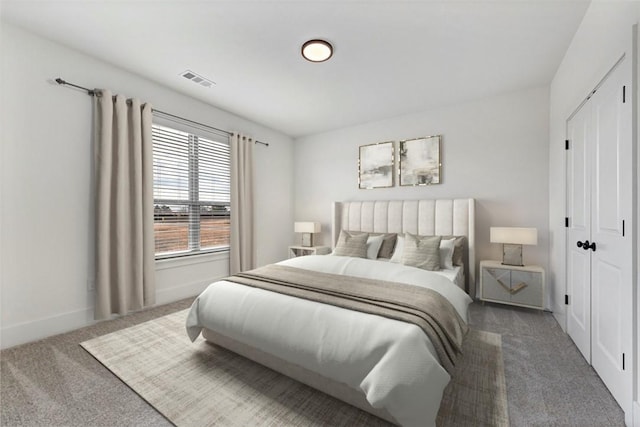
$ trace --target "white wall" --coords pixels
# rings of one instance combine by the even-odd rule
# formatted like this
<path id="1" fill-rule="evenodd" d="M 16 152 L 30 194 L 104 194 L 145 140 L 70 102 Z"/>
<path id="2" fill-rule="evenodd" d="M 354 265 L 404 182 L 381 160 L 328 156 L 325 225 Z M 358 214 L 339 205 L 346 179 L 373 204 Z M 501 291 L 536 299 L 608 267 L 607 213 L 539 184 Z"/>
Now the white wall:
<path id="1" fill-rule="evenodd" d="M 447 107 L 298 139 L 294 146 L 294 198 L 295 202 L 294 219 L 321 221 L 323 229 L 322 242 L 330 246 L 331 202 L 337 200 L 445 198 L 462 198 L 471 197 L 476 199 L 476 260 L 501 259 L 501 245 L 489 243 L 489 226 L 518 226 L 537 227 L 539 232 L 539 246 L 524 248 L 525 263 L 547 266 L 548 262 L 548 88 L 534 88 L 472 103 Z M 386 189 L 358 190 L 358 162 L 359 146 L 379 142 L 405 139 L 436 134 L 442 134 L 442 184 L 428 187 L 395 187 Z"/>
<path id="2" fill-rule="evenodd" d="M 93 276 L 92 163 L 91 139 L 92 99 L 83 93 L 48 82 L 56 76 L 87 87 L 104 87 L 151 102 L 158 109 L 228 130 L 238 130 L 270 143 L 269 148 L 259 145 L 255 146 L 257 197 L 256 204 L 257 258 L 260 265 L 285 259 L 292 234 L 292 141 L 288 136 L 177 93 L 143 78 L 29 33 L 3 21 L 1 31 L 1 79 L 3 125 L 1 132 L 1 215 L 0 289 L 2 296 L 0 309 L 1 345 L 6 347 L 86 325 L 93 321 L 93 292 L 89 292 L 87 282 Z M 157 264 L 157 301 L 163 303 L 198 294 L 208 282 L 228 274 L 228 255 L 209 255 L 190 261 L 164 261 Z"/>
<path id="3" fill-rule="evenodd" d="M 590 5 L 579 28 L 576 33 L 552 82 L 550 90 L 550 125 L 549 174 L 550 178 L 549 199 L 550 246 L 550 281 L 555 284 L 552 299 L 554 314 L 562 327 L 566 330 L 566 316 L 564 302 L 564 296 L 566 289 L 566 274 L 565 269 L 566 249 L 564 221 L 565 213 L 565 158 L 564 141 L 566 137 L 566 122 L 569 117 L 623 54 L 633 57 L 633 25 L 640 20 L 640 5 L 636 2 L 605 2 L 595 1 Z M 636 354 L 634 358 L 635 377 L 634 382 L 634 400 L 637 400 L 637 385 L 640 380 Z M 636 79 L 634 95 L 637 100 L 638 81 Z M 626 413 L 626 422 L 630 426 L 631 414 Z M 634 319 L 638 319 L 637 304 L 634 310 Z M 636 425 L 640 425 L 637 414 L 634 415 Z M 634 330 L 637 334 L 640 330 L 636 323 Z M 634 412 L 640 408 L 636 403 Z"/>

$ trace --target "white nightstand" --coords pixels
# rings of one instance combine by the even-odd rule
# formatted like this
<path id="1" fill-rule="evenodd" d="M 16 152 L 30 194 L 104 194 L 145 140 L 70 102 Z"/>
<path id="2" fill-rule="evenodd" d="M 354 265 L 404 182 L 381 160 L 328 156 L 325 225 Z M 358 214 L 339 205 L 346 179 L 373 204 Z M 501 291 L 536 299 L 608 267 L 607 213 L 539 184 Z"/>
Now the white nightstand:
<path id="1" fill-rule="evenodd" d="M 314 246 L 310 247 L 300 246 L 288 246 L 289 254 L 289 258 L 294 258 L 299 256 L 312 255 L 325 255 L 330 253 L 331 251 L 330 247 L 326 246 Z"/>
<path id="2" fill-rule="evenodd" d="M 544 310 L 544 303 L 545 274 L 543 268 L 539 266 L 516 266 L 504 265 L 499 261 L 480 261 L 480 300 L 489 301 Z"/>

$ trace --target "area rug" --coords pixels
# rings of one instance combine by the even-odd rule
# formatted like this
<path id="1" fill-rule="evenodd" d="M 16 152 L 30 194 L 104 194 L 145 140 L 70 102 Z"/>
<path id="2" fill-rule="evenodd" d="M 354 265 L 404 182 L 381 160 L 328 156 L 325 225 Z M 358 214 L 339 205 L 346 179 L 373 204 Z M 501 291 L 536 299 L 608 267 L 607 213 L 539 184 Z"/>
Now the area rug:
<path id="1" fill-rule="evenodd" d="M 387 422 L 229 351 L 209 343 L 200 338 L 192 344 L 187 337 L 184 328 L 187 310 L 184 310 L 125 329 L 83 342 L 82 347 L 174 424 L 180 426 L 387 426 Z M 471 330 L 465 344 L 464 355 L 453 380 L 445 391 L 437 422 L 437 426 L 508 426 L 508 411 L 500 335 L 481 331 Z"/>

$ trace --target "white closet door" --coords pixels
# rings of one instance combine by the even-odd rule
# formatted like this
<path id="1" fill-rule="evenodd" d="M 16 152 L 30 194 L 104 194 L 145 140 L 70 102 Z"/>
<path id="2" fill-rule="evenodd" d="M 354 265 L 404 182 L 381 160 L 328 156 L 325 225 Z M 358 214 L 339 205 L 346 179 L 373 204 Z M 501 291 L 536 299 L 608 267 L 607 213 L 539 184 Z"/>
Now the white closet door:
<path id="1" fill-rule="evenodd" d="M 631 120 L 630 60 L 624 60 L 609 76 L 591 99 L 593 115 L 593 148 L 591 213 L 592 211 L 591 241 L 597 246 L 588 251 L 591 256 L 592 320 L 592 365 L 626 413 L 630 408 L 632 397 L 631 353 L 632 339 L 632 250 L 630 233 L 623 229 L 623 220 L 631 218 L 632 185 Z"/>
<path id="2" fill-rule="evenodd" d="M 590 251 L 583 250 L 583 242 L 590 240 L 591 214 L 590 167 L 591 159 L 591 106 L 588 102 L 578 111 L 568 123 L 568 138 L 570 142 L 570 149 L 567 153 L 567 214 L 569 218 L 569 228 L 567 234 L 567 293 L 571 299 L 567 309 L 567 332 L 587 361 L 591 364 L 591 298 Z"/>
<path id="3" fill-rule="evenodd" d="M 587 361 L 589 361 L 624 411 L 630 414 L 632 398 L 632 323 L 633 319 L 631 218 L 632 212 L 632 148 L 631 67 L 630 60 L 624 59 L 610 73 L 597 90 L 568 123 L 569 150 L 567 154 L 567 213 L 569 217 L 569 226 L 567 234 L 567 293 L 569 297 L 567 324 L 568 332 Z"/>

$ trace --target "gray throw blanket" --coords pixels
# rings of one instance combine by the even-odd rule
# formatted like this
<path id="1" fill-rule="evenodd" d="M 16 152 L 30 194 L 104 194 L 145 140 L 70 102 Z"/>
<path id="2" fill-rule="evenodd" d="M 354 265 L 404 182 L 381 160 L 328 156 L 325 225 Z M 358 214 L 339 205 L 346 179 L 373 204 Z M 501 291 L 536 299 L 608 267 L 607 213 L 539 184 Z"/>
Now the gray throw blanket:
<path id="1" fill-rule="evenodd" d="M 238 274 L 225 280 L 318 302 L 416 324 L 427 334 L 435 348 L 441 363 L 448 373 L 452 374 L 457 358 L 461 353 L 462 341 L 469 328 L 449 301 L 436 291 L 406 284 L 324 273 L 278 265 L 270 265 Z"/>

